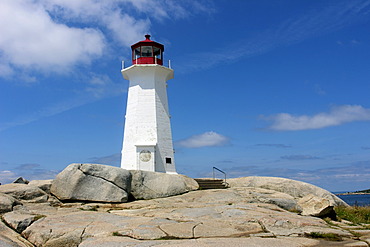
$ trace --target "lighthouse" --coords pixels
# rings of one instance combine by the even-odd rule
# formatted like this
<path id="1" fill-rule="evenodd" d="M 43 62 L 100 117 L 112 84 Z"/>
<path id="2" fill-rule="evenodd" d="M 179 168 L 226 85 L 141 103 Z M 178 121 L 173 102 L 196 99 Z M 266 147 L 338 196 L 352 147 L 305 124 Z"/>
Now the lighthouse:
<path id="1" fill-rule="evenodd" d="M 163 66 L 163 58 L 164 46 L 150 39 L 150 35 L 145 35 L 145 40 L 136 43 L 131 46 L 132 54 L 132 66 L 120 70 L 125 80 L 129 80 L 129 84 L 122 149 L 121 164 L 121 168 L 129 170 L 141 170 L 176 174 L 173 146 L 167 95 L 167 81 L 173 78 L 175 72 L 170 68 Z"/>

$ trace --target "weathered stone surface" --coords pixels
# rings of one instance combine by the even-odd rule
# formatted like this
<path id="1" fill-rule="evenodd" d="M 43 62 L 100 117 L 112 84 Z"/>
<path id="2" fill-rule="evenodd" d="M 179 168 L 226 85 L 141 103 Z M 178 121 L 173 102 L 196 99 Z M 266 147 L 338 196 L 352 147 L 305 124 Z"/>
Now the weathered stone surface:
<path id="1" fill-rule="evenodd" d="M 185 180 L 186 188 L 188 191 L 194 191 L 199 189 L 199 185 L 198 184 L 194 179 L 184 175 L 179 174 L 178 176 L 182 177 Z"/>
<path id="2" fill-rule="evenodd" d="M 244 177 L 242 178 L 237 178 L 228 180 L 230 187 L 247 187 L 262 188 L 275 191 L 278 191 L 292 196 L 293 198 L 298 199 L 308 195 L 314 195 L 317 197 L 326 199 L 330 202 L 332 206 L 343 205 L 348 206 L 345 202 L 330 192 L 314 185 L 299 181 L 284 178 L 272 177 Z"/>
<path id="3" fill-rule="evenodd" d="M 24 177 L 19 177 L 12 182 L 13 183 L 27 184 L 30 182 L 28 180 L 23 178 Z"/>
<path id="4" fill-rule="evenodd" d="M 42 190 L 35 186 L 25 184 L 11 183 L 11 184 L 0 185 L 0 193 L 2 193 L 10 195 L 15 198 L 19 200 L 26 200 L 30 202 L 46 202 L 48 199 L 48 195 Z"/>
<path id="5" fill-rule="evenodd" d="M 346 203 L 330 192 L 316 186 L 306 183 L 289 179 L 270 177 L 247 177 L 243 178 L 231 179 L 228 181 L 231 187 L 245 187 L 262 188 L 275 191 L 278 191 L 291 196 L 290 201 L 280 195 L 276 199 L 272 199 L 269 201 L 285 209 L 299 212 L 303 215 L 309 215 L 319 217 L 335 217 L 334 206 L 343 205 L 347 205 Z"/>
<path id="6" fill-rule="evenodd" d="M 248 188 L 238 187 L 224 190 L 209 190 L 195 191 L 171 197 L 137 201 L 118 204 L 94 203 L 90 204 L 76 203 L 69 203 L 56 207 L 52 207 L 48 204 L 31 204 L 27 203 L 23 206 L 16 206 L 14 213 L 24 212 L 26 214 L 41 214 L 46 216 L 34 222 L 23 231 L 22 235 L 36 246 L 166 246 L 212 246 L 217 242 L 219 246 L 228 246 L 232 243 L 243 246 L 320 246 L 321 241 L 301 237 L 308 233 L 315 232 L 336 234 L 346 239 L 352 238 L 352 234 L 348 230 L 330 226 L 320 218 L 308 216 L 304 216 L 284 210 L 273 203 L 271 199 L 276 199 L 284 193 L 258 188 Z M 358 242 L 346 240 L 345 244 Z M 262 203 L 265 197 L 269 199 Z M 289 195 L 283 198 L 290 199 Z M 276 241 L 283 238 L 285 241 Z M 224 238 L 230 239 L 228 243 Z M 170 239 L 181 239 L 176 241 Z"/>
<path id="7" fill-rule="evenodd" d="M 131 182 L 131 174 L 129 171 L 116 167 L 94 164 L 71 164 L 56 176 L 55 180 L 53 180 L 51 188 L 51 193 L 61 200 L 76 200 L 89 201 L 112 202 L 126 202 L 128 198 L 128 191 L 130 191 Z"/>
<path id="8" fill-rule="evenodd" d="M 38 187 L 39 188 L 49 194 L 50 194 L 50 190 L 51 186 L 53 180 L 33 180 L 28 183 L 28 184 L 34 186 Z"/>
<path id="9" fill-rule="evenodd" d="M 0 222 L 0 246 L 3 247 L 35 247 L 31 243 L 24 239 L 18 234 L 9 228 L 1 221 Z"/>
<path id="10" fill-rule="evenodd" d="M 104 238 L 90 238 L 83 242 L 79 247 L 88 247 L 92 246 L 97 247 L 112 247 L 133 246 L 140 247 L 155 246 L 162 247 L 160 246 L 177 247 L 208 247 L 212 246 L 223 247 L 228 247 L 232 246 L 237 247 L 246 247 L 244 246 L 253 247 L 303 247 L 301 246 L 310 247 L 314 246 L 319 247 L 318 242 L 320 241 L 311 239 L 303 238 L 267 238 L 263 239 L 259 238 L 205 238 L 185 240 L 167 240 L 145 241 L 141 241 L 133 239 L 126 237 L 108 237 Z"/>
<path id="11" fill-rule="evenodd" d="M 241 188 L 243 189 L 234 188 L 237 190 L 252 202 L 258 202 L 272 204 L 276 205 L 286 210 L 297 212 L 301 212 L 302 208 L 297 204 L 297 200 L 293 197 L 291 195 L 276 191 L 264 189 L 262 188 Z"/>
<path id="12" fill-rule="evenodd" d="M 192 179 L 182 175 L 169 174 L 163 173 L 145 171 L 133 170 L 131 172 L 132 176 L 131 189 L 131 193 L 135 199 L 149 199 L 165 197 L 182 194 L 189 191 L 197 189 L 197 183 Z"/>
<path id="13" fill-rule="evenodd" d="M 307 215 L 319 217 L 324 217 L 332 215 L 335 215 L 334 206 L 332 202 L 330 200 L 323 198 L 318 197 L 314 195 L 310 194 L 303 197 L 298 200 L 298 205 L 304 210 L 300 213 L 303 215 Z"/>
<path id="14" fill-rule="evenodd" d="M 36 246 L 54 247 L 58 246 L 102 246 L 106 247 L 119 246 L 266 246 L 365 246 L 365 242 L 369 237 L 369 231 L 362 230 L 356 233 L 361 235 L 360 240 L 353 240 L 353 228 L 349 227 L 350 222 L 341 221 L 337 226 L 328 224 L 318 217 L 304 216 L 296 212 L 306 213 L 309 206 L 302 206 L 303 202 L 307 203 L 314 202 L 311 207 L 319 205 L 310 194 L 300 197 L 295 197 L 280 191 L 257 187 L 235 186 L 229 189 L 217 190 L 199 190 L 175 196 L 122 203 L 87 203 L 83 202 L 65 203 L 52 207 L 49 202 L 43 203 L 29 203 L 23 200 L 23 206 L 19 205 L 14 207 L 12 212 L 3 215 L 3 220 L 19 231 L 23 230 L 22 236 Z M 155 185 L 160 182 L 155 179 L 161 178 L 161 182 L 168 183 L 166 176 L 147 176 L 141 174 L 134 179 L 141 178 L 143 186 L 148 186 L 145 190 L 154 189 L 154 195 L 158 196 Z M 341 242 L 332 242 L 304 238 L 313 232 L 322 234 L 329 233 L 340 236 L 345 240 Z M 110 177 L 109 172 L 105 174 L 98 168 L 85 167 L 82 171 L 78 169 L 82 174 L 104 174 L 98 176 Z M 0 246 L 14 246 L 5 244 L 0 231 Z M 19 234 L 13 237 L 22 239 Z M 18 229 L 20 223 L 24 224 Z M 160 195 L 165 194 L 160 190 Z M 326 204 L 322 203 L 324 209 Z"/>
<path id="15" fill-rule="evenodd" d="M 23 231 L 30 225 L 35 221 L 43 217 L 42 215 L 35 215 L 18 211 L 15 211 L 4 214 L 2 217 L 3 220 L 16 231 L 19 233 Z"/>
<path id="16" fill-rule="evenodd" d="M 21 202 L 17 200 L 11 196 L 3 193 L 0 193 L 0 214 L 3 213 L 7 212 L 12 211 L 14 206 L 19 205 L 21 205 Z"/>

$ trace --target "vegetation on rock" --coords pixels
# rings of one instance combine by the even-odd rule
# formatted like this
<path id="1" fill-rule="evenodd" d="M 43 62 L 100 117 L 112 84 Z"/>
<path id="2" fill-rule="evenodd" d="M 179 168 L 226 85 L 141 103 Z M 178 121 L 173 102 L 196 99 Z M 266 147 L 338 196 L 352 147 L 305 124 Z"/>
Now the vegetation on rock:
<path id="1" fill-rule="evenodd" d="M 311 238 L 319 239 L 323 239 L 329 241 L 342 241 L 343 239 L 340 235 L 332 233 L 324 233 L 316 232 L 312 232 L 310 233 L 306 233 L 305 236 Z"/>
<path id="2" fill-rule="evenodd" d="M 342 219 L 353 222 L 355 224 L 370 224 L 370 206 L 363 207 L 359 206 L 337 206 L 336 208 L 335 206 L 335 211 L 337 214 L 338 219 Z"/>

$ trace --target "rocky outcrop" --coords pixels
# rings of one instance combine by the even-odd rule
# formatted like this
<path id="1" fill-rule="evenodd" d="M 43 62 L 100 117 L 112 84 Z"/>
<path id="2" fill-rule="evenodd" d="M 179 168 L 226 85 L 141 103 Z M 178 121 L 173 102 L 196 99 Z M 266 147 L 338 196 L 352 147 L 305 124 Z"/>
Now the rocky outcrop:
<path id="1" fill-rule="evenodd" d="M 42 215 L 36 215 L 25 212 L 22 212 L 16 211 L 14 212 L 10 212 L 3 215 L 3 220 L 16 231 L 20 233 L 22 232 L 35 221 L 43 217 Z"/>
<path id="2" fill-rule="evenodd" d="M 18 234 L 14 231 L 8 227 L 1 221 L 0 222 L 0 246 L 3 247 L 34 247 L 34 245 L 30 243 L 30 242 L 23 238 Z"/>
<path id="3" fill-rule="evenodd" d="M 301 215 L 309 215 L 322 218 L 325 217 L 331 217 L 329 216 L 335 217 L 335 214 L 334 209 L 335 203 L 332 203 L 330 200 L 323 198 L 318 197 L 312 194 L 310 194 L 303 197 L 298 200 L 298 204 L 302 209 Z"/>
<path id="4" fill-rule="evenodd" d="M 269 237 L 268 246 L 318 246 L 319 241 L 305 238 L 305 234 L 315 232 L 335 234 L 343 238 L 349 239 L 353 236 L 349 231 L 329 226 L 326 222 L 316 217 L 304 216 L 284 210 L 273 204 L 256 202 L 256 194 L 260 197 L 268 192 L 271 199 L 274 193 L 265 189 L 257 188 L 251 188 L 247 190 L 239 188 L 232 188 L 225 190 L 200 190 L 166 198 L 161 198 L 117 204 L 91 204 L 89 208 L 80 203 L 70 203 L 58 208 L 51 207 L 46 204 L 41 208 L 34 204 L 27 204 L 28 212 L 43 214 L 43 218 L 35 221 L 22 232 L 22 236 L 35 245 L 52 247 L 67 246 L 154 246 L 166 244 L 170 246 L 195 246 L 198 240 L 206 246 L 225 238 L 229 239 L 229 243 L 235 242 L 242 246 L 250 246 L 252 240 L 259 239 L 258 243 Z M 3 217 L 6 221 L 11 217 Z M 17 209 L 12 215 L 18 214 Z M 222 241 L 226 247 L 227 241 Z M 88 210 L 93 207 L 94 211 Z M 171 241 L 176 238 L 176 242 Z"/>
<path id="5" fill-rule="evenodd" d="M 313 194 L 313 188 L 308 188 L 306 193 L 293 193 L 289 192 L 293 185 L 301 182 L 275 178 L 270 181 L 280 186 L 267 185 L 253 177 L 254 183 L 250 183 L 250 178 L 238 179 L 240 183 L 233 179 L 229 181 L 231 188 L 219 190 L 204 190 L 190 191 L 197 188 L 197 184 L 190 178 L 184 176 L 140 171 L 123 171 L 129 173 L 129 180 L 121 180 L 123 176 L 110 167 L 91 164 L 74 164 L 67 167 L 63 179 L 69 178 L 68 182 L 79 184 L 75 189 L 91 185 L 85 179 L 104 181 L 120 188 L 124 187 L 138 199 L 149 199 L 120 203 L 93 203 L 64 201 L 59 202 L 50 195 L 48 200 L 38 204 L 26 193 L 14 192 L 14 188 L 5 186 L 7 192 L 6 199 L 12 199 L 12 195 L 17 196 L 23 205 L 12 205 L 12 212 L 3 213 L 1 217 L 6 224 L 0 223 L 0 246 L 46 246 L 50 247 L 69 246 L 98 246 L 214 246 L 282 246 L 286 247 L 311 246 L 331 246 L 324 241 L 307 238 L 311 233 L 330 234 L 343 238 L 343 242 L 336 242 L 334 246 L 368 246 L 365 242 L 353 240 L 352 230 L 327 224 L 324 220 L 309 215 L 322 216 L 330 205 L 330 195 L 318 202 L 319 197 Z M 27 191 L 27 186 L 45 193 L 48 181 L 35 182 L 28 184 L 17 184 Z M 58 189 L 53 187 L 66 185 L 56 180 L 52 184 L 52 192 Z M 100 192 L 105 187 L 96 183 L 93 192 Z M 318 215 L 312 209 L 322 211 Z M 323 195 L 324 191 L 318 190 L 319 195 Z M 88 188 L 86 194 L 92 193 Z"/>
<path id="6" fill-rule="evenodd" d="M 12 211 L 14 206 L 19 205 L 21 205 L 21 202 L 17 200 L 11 196 L 3 193 L 0 193 L 0 214 L 3 213 L 7 212 Z"/>
<path id="7" fill-rule="evenodd" d="M 188 177 L 181 175 L 170 174 L 136 170 L 134 171 L 130 171 L 132 175 L 131 189 L 130 194 L 136 199 L 149 199 L 165 197 L 182 194 L 189 191 L 198 189 L 197 183 L 192 179 Z"/>
<path id="8" fill-rule="evenodd" d="M 325 198 L 339 205 L 346 205 L 343 201 L 336 196 L 330 192 L 326 190 L 311 184 L 303 182 L 290 179 L 275 177 L 257 177 L 253 176 L 251 177 L 246 177 L 230 179 L 227 181 L 231 187 L 253 187 L 262 188 L 270 190 L 277 191 L 290 195 L 295 198 L 301 198 L 307 195 L 312 194 L 322 198 Z"/>
<path id="9" fill-rule="evenodd" d="M 14 183 L 27 184 L 30 182 L 28 180 L 23 178 L 24 177 L 19 177 L 12 182 Z"/>
<path id="10" fill-rule="evenodd" d="M 330 192 L 314 185 L 299 181 L 284 178 L 272 177 L 244 177 L 242 178 L 228 179 L 229 186 L 233 188 L 243 187 L 252 188 L 261 188 L 282 193 L 290 196 L 290 200 L 282 199 L 284 197 L 278 196 L 278 200 L 275 200 L 275 204 L 279 205 L 283 208 L 290 210 L 294 210 L 304 215 L 309 215 L 319 217 L 335 217 L 334 206 L 345 205 L 343 206 L 348 206 L 345 202 Z"/>
<path id="11" fill-rule="evenodd" d="M 128 199 L 128 194 L 130 190 L 131 182 L 131 173 L 128 171 L 120 168 L 103 165 L 91 164 L 71 164 L 60 173 L 56 177 L 51 186 L 51 193 L 61 200 L 79 200 L 86 201 L 109 202 L 126 202 Z"/>
<path id="12" fill-rule="evenodd" d="M 50 194 L 50 191 L 52 183 L 53 180 L 33 180 L 29 182 L 29 185 L 35 186 L 39 188 L 49 194 Z"/>
<path id="13" fill-rule="evenodd" d="M 35 186 L 30 185 L 26 184 L 13 183 L 11 184 L 0 185 L 0 193 L 8 194 L 9 195 L 16 199 L 20 200 L 24 200 L 30 202 L 38 203 L 47 201 L 49 197 L 47 193 Z"/>
<path id="14" fill-rule="evenodd" d="M 117 167 L 95 164 L 71 164 L 60 173 L 56 177 L 51 186 L 51 193 L 61 200 L 84 201 L 107 202 L 126 202 L 131 194 L 133 199 L 149 199 L 172 196 L 184 193 L 189 191 L 198 189 L 198 184 L 191 178 L 181 175 L 175 175 L 157 172 L 141 171 L 129 171 Z"/>

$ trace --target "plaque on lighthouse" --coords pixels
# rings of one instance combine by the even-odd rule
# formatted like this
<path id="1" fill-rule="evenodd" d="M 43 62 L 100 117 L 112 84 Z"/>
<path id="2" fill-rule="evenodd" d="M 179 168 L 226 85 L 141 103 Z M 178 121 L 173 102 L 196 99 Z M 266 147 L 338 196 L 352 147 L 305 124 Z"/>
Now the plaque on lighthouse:
<path id="1" fill-rule="evenodd" d="M 145 35 L 145 40 L 137 42 L 131 46 L 132 54 L 132 65 L 121 70 L 123 76 L 129 83 L 124 130 L 121 163 L 121 168 L 131 170 L 142 170 L 169 173 L 176 173 L 169 111 L 168 107 L 167 90 L 167 81 L 173 78 L 173 70 L 163 65 L 163 58 L 164 46 L 161 44 L 150 39 L 150 35 Z"/>

